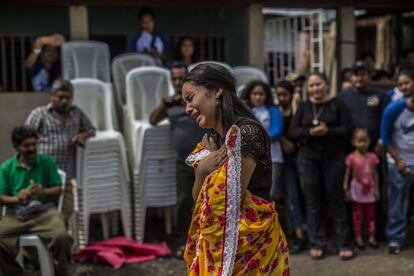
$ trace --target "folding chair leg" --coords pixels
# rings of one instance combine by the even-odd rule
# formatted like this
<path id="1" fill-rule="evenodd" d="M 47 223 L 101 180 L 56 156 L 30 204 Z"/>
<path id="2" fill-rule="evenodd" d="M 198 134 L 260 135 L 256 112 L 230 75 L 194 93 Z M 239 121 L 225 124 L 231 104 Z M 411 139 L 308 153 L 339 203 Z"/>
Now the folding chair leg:
<path id="1" fill-rule="evenodd" d="M 165 230 L 168 235 L 172 233 L 172 207 L 164 207 L 165 223 L 166 228 Z"/>
<path id="2" fill-rule="evenodd" d="M 101 219 L 102 228 L 103 234 L 103 238 L 104 240 L 108 240 L 110 236 L 109 231 L 109 213 L 102 213 L 101 215 L 100 213 Z"/>

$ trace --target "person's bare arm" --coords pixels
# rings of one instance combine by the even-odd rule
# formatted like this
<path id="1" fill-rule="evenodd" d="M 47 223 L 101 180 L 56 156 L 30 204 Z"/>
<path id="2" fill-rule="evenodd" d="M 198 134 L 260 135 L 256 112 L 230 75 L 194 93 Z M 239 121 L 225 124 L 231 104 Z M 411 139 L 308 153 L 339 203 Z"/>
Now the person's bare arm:
<path id="1" fill-rule="evenodd" d="M 346 200 L 349 200 L 349 185 L 351 173 L 351 168 L 348 166 L 346 166 L 346 170 L 344 178 L 343 185 L 344 196 Z"/>
<path id="2" fill-rule="evenodd" d="M 61 187 L 58 186 L 46 188 L 39 184 L 34 184 L 29 191 L 29 193 L 32 198 L 39 197 L 56 198 L 60 196 L 62 192 L 62 191 Z"/>
<path id="3" fill-rule="evenodd" d="M 164 104 L 162 104 L 159 106 L 151 112 L 149 119 L 150 124 L 152 125 L 156 125 L 161 121 L 167 117 L 167 113 Z"/>
<path id="4" fill-rule="evenodd" d="M 41 50 L 45 45 L 50 45 L 55 47 L 59 46 L 64 42 L 64 38 L 62 35 L 58 34 L 53 34 L 55 35 L 47 36 L 41 36 L 36 39 L 33 44 L 33 48 Z M 36 52 L 33 50 L 30 54 L 26 60 L 25 65 L 28 68 L 32 68 L 36 62 L 40 54 L 40 52 Z"/>
<path id="5" fill-rule="evenodd" d="M 29 197 L 25 195 L 21 196 L 20 195 L 18 196 L 0 195 L 0 204 L 9 205 L 14 205 L 18 204 L 23 201 L 27 200 Z"/>
<path id="6" fill-rule="evenodd" d="M 393 145 L 391 145 L 387 147 L 387 150 L 395 161 L 397 168 L 402 175 L 405 176 L 408 172 L 408 168 L 405 162 L 401 159 Z"/>
<path id="7" fill-rule="evenodd" d="M 380 196 L 379 187 L 379 180 L 378 171 L 376 170 L 374 170 L 374 196 L 376 200 L 379 200 Z"/>
<path id="8" fill-rule="evenodd" d="M 194 201 L 196 201 L 200 192 L 200 191 L 205 179 L 210 173 L 219 168 L 223 165 L 226 159 L 227 155 L 227 150 L 224 144 L 219 150 L 212 151 L 209 155 L 200 161 L 196 170 L 195 171 L 195 181 L 193 186 L 192 193 Z"/>
<path id="9" fill-rule="evenodd" d="M 241 162 L 241 179 L 240 177 L 241 183 L 241 193 L 242 199 L 243 199 L 247 189 L 250 182 L 250 180 L 256 167 L 256 162 L 253 158 L 249 157 L 242 157 Z"/>

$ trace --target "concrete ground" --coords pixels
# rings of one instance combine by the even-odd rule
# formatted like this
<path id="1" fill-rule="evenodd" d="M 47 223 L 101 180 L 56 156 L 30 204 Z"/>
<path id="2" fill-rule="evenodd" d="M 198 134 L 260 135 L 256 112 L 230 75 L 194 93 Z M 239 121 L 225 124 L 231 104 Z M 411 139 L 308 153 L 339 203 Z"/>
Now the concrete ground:
<path id="1" fill-rule="evenodd" d="M 332 253 L 327 255 L 324 259 L 315 261 L 310 258 L 307 253 L 291 256 L 291 276 L 346 276 L 350 275 L 379 276 L 385 275 L 402 276 L 410 276 L 414 275 L 414 243 L 412 242 L 398 255 L 389 255 L 386 251 L 385 244 L 378 250 L 367 249 L 363 251 L 357 251 L 357 256 L 352 260 L 344 262 L 337 255 Z M 186 275 L 185 265 L 183 261 L 175 258 L 161 258 L 153 261 L 126 265 L 116 271 L 107 266 L 78 265 L 77 270 L 77 275 L 82 276 L 125 276 L 148 275 L 155 276 L 182 275 Z M 30 271 L 24 276 L 40 276 L 38 272 Z"/>
<path id="2" fill-rule="evenodd" d="M 380 249 L 375 250 L 368 248 L 362 251 L 356 249 L 356 255 L 354 259 L 347 261 L 342 261 L 334 251 L 329 250 L 324 259 L 320 260 L 312 260 L 307 252 L 297 255 L 291 255 L 291 276 L 353 276 L 357 275 L 370 276 L 410 276 L 414 275 L 414 224 L 410 223 L 408 229 L 408 236 L 406 246 L 399 255 L 391 255 L 386 252 L 386 243 L 382 241 Z M 161 258 L 152 261 L 125 265 L 119 269 L 115 270 L 105 265 L 96 266 L 89 264 L 76 264 L 77 276 L 148 276 L 164 276 L 173 275 L 175 276 L 186 275 L 186 268 L 183 260 L 171 257 Z M 155 231 L 147 231 L 155 236 L 149 236 L 145 239 L 154 242 L 159 242 L 160 234 Z M 173 250 L 176 246 L 176 239 L 164 236 L 160 240 L 167 240 Z M 29 267 L 24 276 L 40 276 L 40 273 Z M 156 230 L 151 226 L 161 222 L 154 221 L 149 225 L 148 230 Z"/>

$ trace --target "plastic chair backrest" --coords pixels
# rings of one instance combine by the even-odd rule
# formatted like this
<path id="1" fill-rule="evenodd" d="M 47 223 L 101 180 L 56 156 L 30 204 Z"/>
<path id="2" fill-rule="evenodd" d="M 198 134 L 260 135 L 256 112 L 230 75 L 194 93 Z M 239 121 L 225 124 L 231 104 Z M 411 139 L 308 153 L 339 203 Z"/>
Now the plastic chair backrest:
<path id="1" fill-rule="evenodd" d="M 223 66 L 224 67 L 232 74 L 233 74 L 233 70 L 230 65 L 229 65 L 225 63 L 214 61 L 201 61 L 203 62 L 199 62 L 191 64 L 188 67 L 188 72 L 192 71 L 195 67 L 201 64 L 210 63 Z"/>
<path id="2" fill-rule="evenodd" d="M 137 120 L 147 120 L 150 114 L 161 102 L 163 97 L 174 95 L 174 90 L 170 80 L 170 73 L 168 70 L 158 67 L 151 66 L 147 67 L 142 67 L 131 70 L 126 77 L 126 102 L 128 111 L 132 119 Z"/>
<path id="3" fill-rule="evenodd" d="M 122 54 L 115 57 L 112 62 L 112 69 L 113 79 L 115 90 L 118 96 L 119 103 L 125 104 L 126 100 L 126 91 L 125 93 L 126 85 L 126 81 L 125 81 L 127 73 L 131 70 L 138 67 L 147 66 L 156 66 L 156 60 L 151 56 L 146 54 L 138 53 L 125 53 L 127 54 Z"/>
<path id="4" fill-rule="evenodd" d="M 233 67 L 234 76 L 236 80 L 236 87 L 239 88 L 240 86 L 244 86 L 248 83 L 253 80 L 259 80 L 263 81 L 267 83 L 268 81 L 267 77 L 263 71 L 259 69 L 254 67 L 244 66 Z"/>
<path id="5" fill-rule="evenodd" d="M 110 56 L 109 47 L 106 43 L 94 41 L 73 41 L 69 42 L 62 43 L 61 53 L 62 73 L 63 78 L 69 80 L 77 78 L 92 78 L 101 80 L 105 82 L 110 82 Z"/>
<path id="6" fill-rule="evenodd" d="M 80 108 L 90 120 L 97 130 L 102 131 L 109 130 L 113 130 L 111 107 L 112 100 L 111 95 L 111 88 L 110 84 L 105 83 L 99 80 L 86 78 L 81 78 L 79 79 L 75 79 L 71 81 L 74 88 L 73 104 Z"/>

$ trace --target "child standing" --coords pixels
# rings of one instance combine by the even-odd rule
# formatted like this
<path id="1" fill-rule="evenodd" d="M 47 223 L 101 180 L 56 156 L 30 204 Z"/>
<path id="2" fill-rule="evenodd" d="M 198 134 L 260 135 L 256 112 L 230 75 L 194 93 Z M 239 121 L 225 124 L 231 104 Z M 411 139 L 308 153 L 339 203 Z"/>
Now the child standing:
<path id="1" fill-rule="evenodd" d="M 376 166 L 379 162 L 378 157 L 373 153 L 367 151 L 370 144 L 370 138 L 367 129 L 355 129 L 353 133 L 352 141 L 355 151 L 349 154 L 346 158 L 346 171 L 344 179 L 344 185 L 345 199 L 352 201 L 352 217 L 355 242 L 358 248 L 364 249 L 365 245 L 362 236 L 361 226 L 364 218 L 366 220 L 367 230 L 369 238 L 368 244 L 373 248 L 377 249 L 379 247 L 375 237 L 375 202 L 379 199 L 378 176 Z"/>

